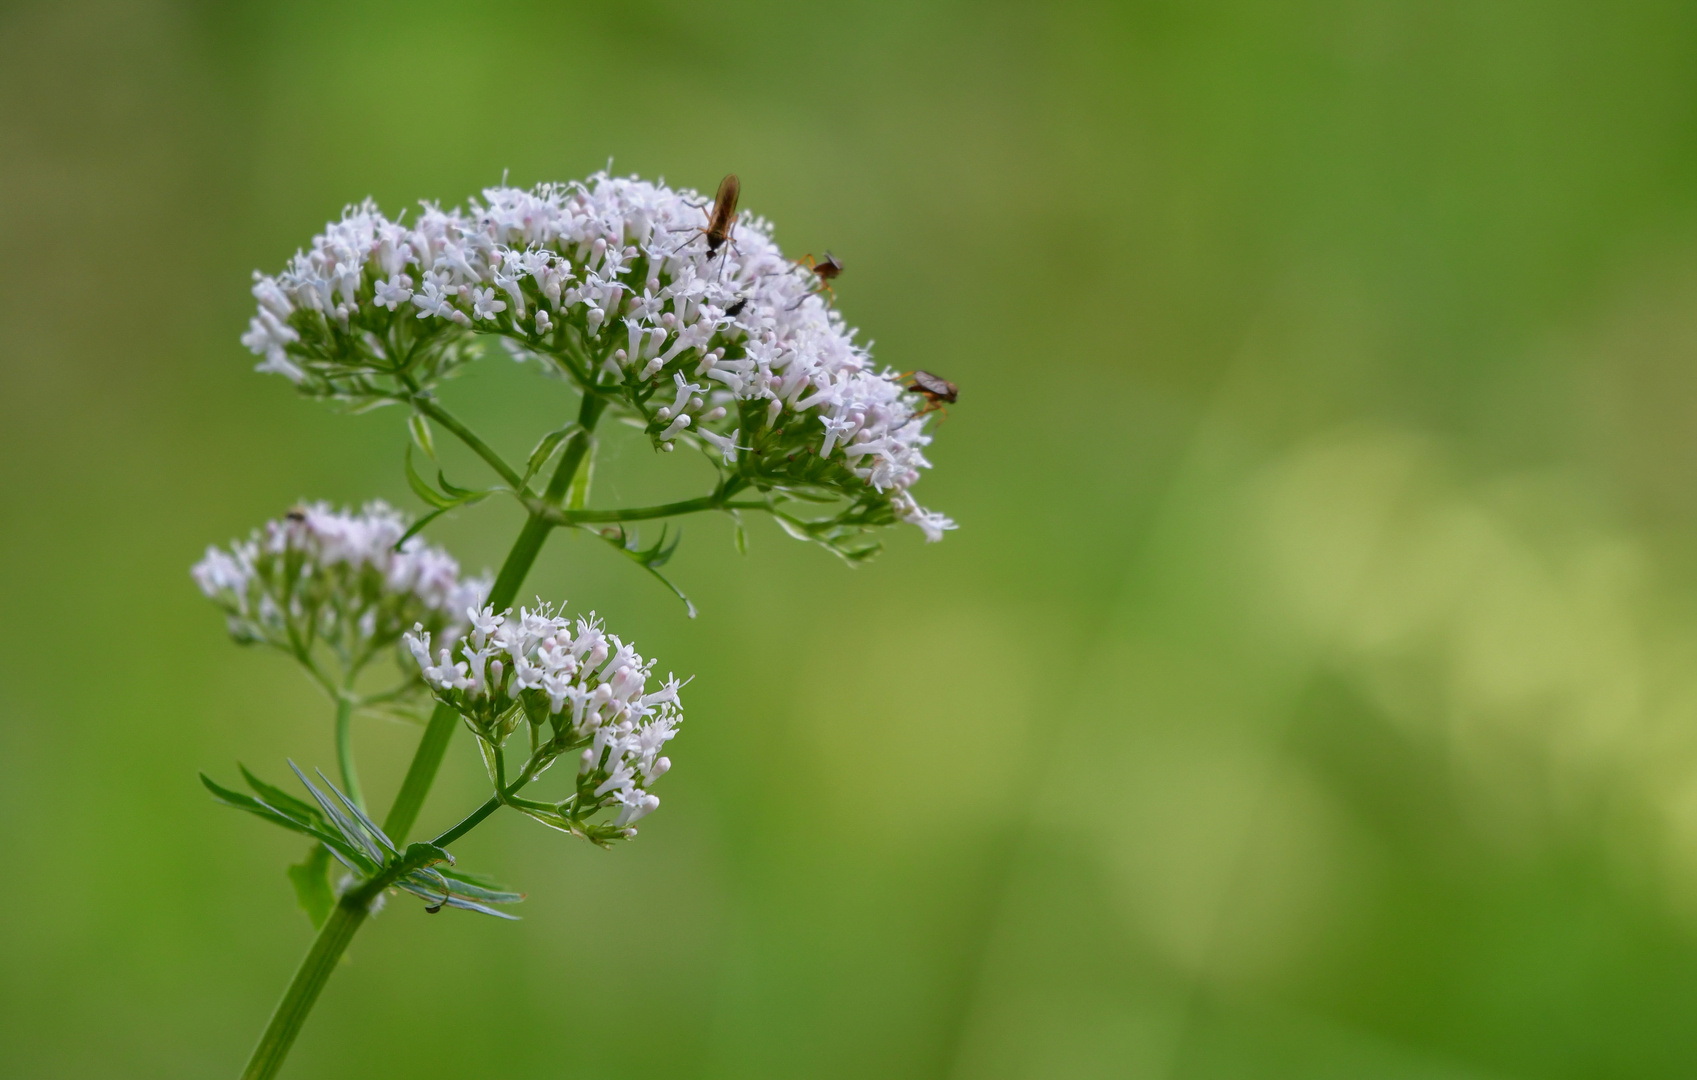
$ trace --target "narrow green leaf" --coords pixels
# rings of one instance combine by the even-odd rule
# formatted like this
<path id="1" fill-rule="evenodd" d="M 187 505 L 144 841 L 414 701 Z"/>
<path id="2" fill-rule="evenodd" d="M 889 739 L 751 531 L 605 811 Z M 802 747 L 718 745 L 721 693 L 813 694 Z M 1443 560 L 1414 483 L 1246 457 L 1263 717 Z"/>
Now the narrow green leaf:
<path id="1" fill-rule="evenodd" d="M 423 501 L 437 508 L 446 509 L 457 505 L 457 500 L 445 496 L 437 492 L 419 475 L 414 467 L 411 456 L 412 446 L 408 444 L 405 456 L 405 467 L 407 479 L 410 487 Z"/>
<path id="2" fill-rule="evenodd" d="M 414 412 L 409 419 L 408 423 L 410 432 L 414 441 L 432 460 L 436 460 L 436 453 L 434 447 L 432 430 L 427 418 L 421 413 Z"/>
<path id="3" fill-rule="evenodd" d="M 823 504 L 828 504 L 837 502 L 844 498 L 842 494 L 827 488 L 805 485 L 800 486 L 785 486 L 775 489 L 785 497 L 797 500 Z"/>
<path id="4" fill-rule="evenodd" d="M 449 506 L 437 508 L 415 521 L 397 541 L 392 550 L 398 551 L 410 538 L 419 533 L 436 518 L 461 504 L 456 503 Z"/>
<path id="5" fill-rule="evenodd" d="M 432 889 L 433 882 L 409 877 L 397 882 L 398 887 L 432 903 L 430 910 L 438 910 L 443 906 L 472 911 L 510 921 L 519 921 L 519 917 L 462 897 L 452 890 L 444 892 L 440 887 Z"/>
<path id="6" fill-rule="evenodd" d="M 290 866 L 287 871 L 294 888 L 299 905 L 307 914 L 315 928 L 321 928 L 335 904 L 335 895 L 329 878 L 330 864 L 330 851 L 323 844 L 316 844 L 302 862 Z"/>
<path id="7" fill-rule="evenodd" d="M 533 450 L 527 462 L 527 466 L 522 478 L 524 487 L 541 470 L 559 446 L 579 426 L 574 422 L 545 434 Z"/>
<path id="8" fill-rule="evenodd" d="M 570 510 L 582 510 L 587 503 L 592 484 L 598 447 L 598 442 L 591 438 L 588 448 L 568 491 L 565 507 Z"/>
<path id="9" fill-rule="evenodd" d="M 397 854 L 397 850 L 394 844 L 377 824 L 351 799 L 331 782 L 321 770 L 316 770 L 320 778 L 346 810 L 356 819 L 367 833 L 384 849 L 391 855 Z"/>
<path id="10" fill-rule="evenodd" d="M 524 894 L 514 891 L 486 876 L 453 868 L 445 869 L 437 867 L 436 872 L 451 881 L 455 890 L 475 899 L 486 899 L 496 902 L 517 902 L 523 899 Z"/>
<path id="11" fill-rule="evenodd" d="M 291 760 L 288 764 L 341 835 L 340 843 L 351 851 L 357 851 L 361 858 L 377 867 L 383 864 L 387 857 L 384 852 L 370 836 L 366 835 L 350 817 L 346 814 L 327 796 L 311 783 Z"/>
<path id="12" fill-rule="evenodd" d="M 740 513 L 736 511 L 730 511 L 734 524 L 733 539 L 735 547 L 738 553 L 744 556 L 748 555 L 748 545 L 746 531 Z"/>
<path id="13" fill-rule="evenodd" d="M 241 809 L 287 829 L 312 837 L 339 850 L 348 849 L 347 854 L 353 854 L 344 840 L 286 815 L 258 799 L 223 787 L 201 772 L 200 779 L 218 802 L 236 809 Z"/>
<path id="14" fill-rule="evenodd" d="M 804 528 L 804 523 L 782 512 L 774 511 L 772 516 L 786 533 L 793 538 L 802 541 L 811 542 L 816 538 Z"/>
<path id="15" fill-rule="evenodd" d="M 440 468 L 438 474 L 438 485 L 443 492 L 458 501 L 465 501 L 484 494 L 470 489 L 462 488 L 449 482 Z"/>
<path id="16" fill-rule="evenodd" d="M 667 530 L 663 525 L 661 538 L 654 546 L 645 553 L 644 565 L 652 570 L 664 565 L 668 562 L 681 542 L 683 528 L 679 526 L 670 545 L 666 547 L 664 543 Z"/>
<path id="17" fill-rule="evenodd" d="M 312 824 L 322 825 L 323 817 L 317 808 L 258 778 L 242 764 L 238 763 L 238 767 L 249 786 L 273 808 Z"/>
<path id="18" fill-rule="evenodd" d="M 689 618 L 695 618 L 698 613 L 692 601 L 658 569 L 668 561 L 681 541 L 682 529 L 678 529 L 670 546 L 665 544 L 667 529 L 663 527 L 660 539 L 652 546 L 646 549 L 641 548 L 638 534 L 634 531 L 627 534 L 621 526 L 605 533 L 587 526 L 579 526 L 605 541 L 646 570 L 684 603 Z"/>

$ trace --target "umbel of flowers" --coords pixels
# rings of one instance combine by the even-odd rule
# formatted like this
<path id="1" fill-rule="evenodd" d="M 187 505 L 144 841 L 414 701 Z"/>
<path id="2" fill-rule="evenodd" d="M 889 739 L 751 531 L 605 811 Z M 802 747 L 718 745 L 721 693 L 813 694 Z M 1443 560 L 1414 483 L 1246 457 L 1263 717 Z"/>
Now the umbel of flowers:
<path id="1" fill-rule="evenodd" d="M 462 579 L 456 559 L 418 537 L 406 537 L 408 518 L 381 501 L 372 501 L 358 513 L 338 512 L 321 502 L 297 507 L 282 519 L 270 521 L 227 549 L 210 546 L 192 573 L 203 592 L 226 612 L 230 634 L 240 643 L 263 643 L 297 657 L 312 671 L 323 676 L 314 653 L 327 651 L 341 669 L 338 686 L 416 625 L 446 641 L 458 636 L 467 621 L 467 611 L 479 607 L 491 584 L 486 577 Z"/>
<path id="2" fill-rule="evenodd" d="M 574 789 L 564 800 L 549 804 L 512 798 L 509 803 L 542 822 L 600 843 L 637 835 L 633 823 L 653 811 L 660 803 L 647 789 L 670 768 L 670 759 L 659 754 L 681 721 L 678 679 L 670 676 L 654 690 L 648 690 L 653 665 L 617 636 L 607 633 L 594 614 L 572 623 L 546 607 L 496 614 L 491 607 L 472 612 L 470 635 L 456 649 L 440 648 L 433 658 L 431 634 L 420 626 L 404 638 L 436 698 L 454 709 L 478 738 L 498 792 L 507 789 L 505 743 L 521 725 L 529 730 L 529 754 L 517 777 L 524 783 L 537 777 L 559 756 L 580 753 Z M 611 822 L 595 823 L 590 820 L 605 808 L 616 811 Z"/>
<path id="3" fill-rule="evenodd" d="M 849 555 L 866 551 L 860 532 L 900 519 L 937 541 L 954 522 L 920 506 L 909 492 L 928 463 L 925 403 L 891 371 L 880 372 L 836 310 L 826 304 L 810 271 L 783 257 L 765 219 L 742 221 L 729 244 L 712 251 L 703 233 L 705 201 L 696 192 L 602 174 L 581 183 L 491 188 L 462 210 L 426 204 L 410 223 L 386 218 L 370 201 L 349 208 L 279 275 L 255 275 L 258 309 L 243 342 L 264 358 L 258 368 L 286 376 L 309 394 L 364 405 L 387 400 L 417 405 L 446 375 L 477 354 L 478 335 L 499 336 L 511 351 L 604 396 L 665 451 L 684 441 L 703 448 L 723 470 L 726 496 L 750 488 L 764 496 L 814 498 L 823 492 L 851 503 L 828 529 L 798 530 Z"/>

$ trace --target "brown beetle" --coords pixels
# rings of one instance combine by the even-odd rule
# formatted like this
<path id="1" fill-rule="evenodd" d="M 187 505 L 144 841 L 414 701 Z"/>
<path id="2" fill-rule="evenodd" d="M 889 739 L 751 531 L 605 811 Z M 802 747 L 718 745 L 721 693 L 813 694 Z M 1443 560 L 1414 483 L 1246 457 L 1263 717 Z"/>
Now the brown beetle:
<path id="1" fill-rule="evenodd" d="M 910 376 L 912 381 L 906 385 L 906 389 L 919 394 L 926 399 L 927 405 L 923 412 L 939 409 L 946 404 L 955 404 L 958 398 L 958 387 L 953 383 L 931 373 L 921 370 L 915 370 Z"/>

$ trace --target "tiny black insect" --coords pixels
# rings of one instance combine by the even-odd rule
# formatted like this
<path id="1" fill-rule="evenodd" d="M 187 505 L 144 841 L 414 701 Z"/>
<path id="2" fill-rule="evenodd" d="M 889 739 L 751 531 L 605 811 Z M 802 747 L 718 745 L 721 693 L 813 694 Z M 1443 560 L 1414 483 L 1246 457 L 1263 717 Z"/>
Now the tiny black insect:
<path id="1" fill-rule="evenodd" d="M 739 297 L 736 301 L 729 306 L 725 311 L 727 317 L 734 318 L 741 314 L 743 310 L 747 307 L 748 301 L 748 297 Z"/>

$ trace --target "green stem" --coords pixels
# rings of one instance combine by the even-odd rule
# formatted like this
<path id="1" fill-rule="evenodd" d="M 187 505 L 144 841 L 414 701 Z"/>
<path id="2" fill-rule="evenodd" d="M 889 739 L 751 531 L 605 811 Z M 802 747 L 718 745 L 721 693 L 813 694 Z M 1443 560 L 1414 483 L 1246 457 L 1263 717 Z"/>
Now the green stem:
<path id="1" fill-rule="evenodd" d="M 618 510 L 562 510 L 534 500 L 529 503 L 533 512 L 556 526 L 568 526 L 586 523 L 607 523 L 653 519 L 722 508 L 725 504 L 721 497 L 713 495 L 656 506 Z"/>
<path id="2" fill-rule="evenodd" d="M 457 840 L 480 823 L 502 805 L 502 797 L 498 794 L 494 794 L 469 815 L 457 824 L 434 839 L 432 843 L 439 847 Z"/>
<path id="3" fill-rule="evenodd" d="M 489 464 L 514 491 L 522 493 L 524 485 L 522 477 L 472 431 L 429 397 L 416 396 L 410 399 L 412 405 L 420 412 L 439 423 L 457 437 Z"/>
<path id="4" fill-rule="evenodd" d="M 608 523 L 654 519 L 720 509 L 770 509 L 764 501 L 732 502 L 731 497 L 744 486 L 738 480 L 733 480 L 712 495 L 653 506 L 623 509 L 591 510 L 567 510 L 536 500 L 528 500 L 526 504 L 534 514 L 543 517 L 554 526 L 571 526 L 588 523 Z"/>
<path id="5" fill-rule="evenodd" d="M 320 993 L 354 935 L 367 916 L 367 901 L 350 896 L 345 898 L 334 907 L 272 1016 L 242 1075 L 242 1080 L 268 1080 L 276 1075 Z"/>
<path id="6" fill-rule="evenodd" d="M 453 842 L 473 829 L 527 784 L 530 780 L 532 763 L 527 762 L 526 770 L 516 781 L 492 795 L 482 804 L 460 822 L 431 841 L 434 846 L 441 847 Z"/>
<path id="7" fill-rule="evenodd" d="M 364 810 L 365 804 L 357 776 L 351 738 L 351 720 L 354 708 L 354 700 L 350 690 L 345 689 L 337 694 L 337 708 L 335 733 L 337 754 L 344 791 L 356 806 Z"/>
<path id="8" fill-rule="evenodd" d="M 397 844 L 401 843 L 420 810 L 459 720 L 458 714 L 452 707 L 439 703 L 433 711 L 399 791 L 384 822 L 384 832 Z"/>

